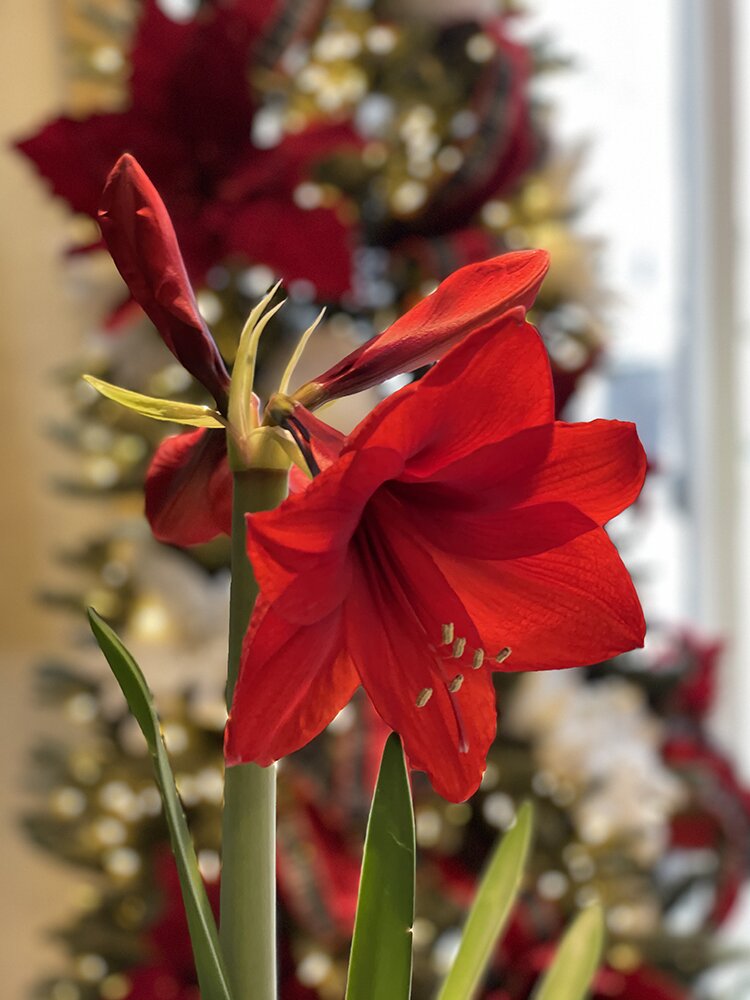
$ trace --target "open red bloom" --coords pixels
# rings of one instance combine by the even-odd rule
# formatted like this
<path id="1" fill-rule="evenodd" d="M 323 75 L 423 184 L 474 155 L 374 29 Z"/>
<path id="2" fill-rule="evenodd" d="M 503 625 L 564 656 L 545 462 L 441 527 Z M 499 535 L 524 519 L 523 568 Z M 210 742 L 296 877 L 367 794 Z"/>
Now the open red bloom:
<path id="1" fill-rule="evenodd" d="M 292 193 L 321 158 L 359 142 L 346 124 L 320 124 L 284 138 L 269 148 L 259 148 L 250 138 L 256 107 L 248 76 L 253 63 L 273 61 L 281 37 L 288 44 L 321 14 L 318 4 L 296 5 L 281 1 L 225 0 L 203 4 L 194 18 L 178 22 L 165 14 L 157 0 L 145 0 L 129 56 L 132 68 L 127 106 L 119 111 L 95 114 L 81 120 L 61 116 L 17 145 L 75 211 L 96 217 L 100 193 L 112 163 L 126 150 L 138 158 L 162 193 L 174 221 L 191 279 L 199 283 L 213 266 L 232 256 L 267 265 L 287 280 L 306 279 L 314 283 L 322 297 L 336 297 L 350 288 L 350 226 L 343 223 L 336 211 L 328 207 L 299 208 Z M 309 253 L 310 246 L 325 248 L 325 252 Z"/>
<path id="2" fill-rule="evenodd" d="M 632 424 L 604 421 L 581 425 L 555 422 L 548 357 L 538 333 L 517 314 L 506 314 L 465 337 L 422 380 L 390 396 L 346 439 L 340 455 L 302 492 L 276 510 L 248 517 L 248 550 L 262 591 L 244 645 L 241 669 L 227 731 L 227 762 L 253 761 L 264 765 L 301 747 L 327 725 L 361 683 L 386 724 L 401 734 L 411 765 L 428 773 L 436 790 L 449 800 L 463 800 L 477 789 L 497 721 L 491 671 L 570 667 L 596 662 L 643 643 L 644 619 L 633 585 L 602 525 L 637 498 L 645 473 L 645 457 Z"/>

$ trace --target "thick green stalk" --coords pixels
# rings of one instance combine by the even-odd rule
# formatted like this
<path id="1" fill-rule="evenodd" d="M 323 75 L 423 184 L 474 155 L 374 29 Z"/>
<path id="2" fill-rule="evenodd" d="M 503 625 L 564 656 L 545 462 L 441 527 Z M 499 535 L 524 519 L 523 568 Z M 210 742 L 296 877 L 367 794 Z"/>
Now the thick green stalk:
<path id="1" fill-rule="evenodd" d="M 275 768 L 244 764 L 226 770 L 222 838 L 222 865 L 220 919 L 220 941 L 232 989 L 234 1000 L 276 1000 L 275 796 Z M 278 470 L 253 469 L 234 473 L 232 541 L 232 571 L 227 699 L 229 706 L 237 679 L 243 638 L 258 590 L 245 548 L 245 513 L 271 509 L 279 505 L 287 493 L 287 472 Z"/>

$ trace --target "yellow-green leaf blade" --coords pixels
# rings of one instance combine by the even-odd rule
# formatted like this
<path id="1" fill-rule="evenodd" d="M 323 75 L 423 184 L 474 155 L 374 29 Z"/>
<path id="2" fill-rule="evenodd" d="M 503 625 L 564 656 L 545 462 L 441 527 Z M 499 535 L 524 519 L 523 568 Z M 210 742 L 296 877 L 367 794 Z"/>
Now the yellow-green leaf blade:
<path id="1" fill-rule="evenodd" d="M 440 991 L 439 1000 L 469 1000 L 476 995 L 495 947 L 506 924 L 519 891 L 530 846 L 533 826 L 533 811 L 530 803 L 525 803 L 518 812 L 515 825 L 505 835 L 493 854 L 482 878 L 464 928 L 458 953 Z"/>
<path id="2" fill-rule="evenodd" d="M 400 738 L 393 732 L 386 742 L 368 823 L 346 991 L 346 1000 L 408 1000 L 411 989 L 412 963 L 412 928 L 414 916 L 415 870 L 415 829 L 410 786 Z"/>
<path id="3" fill-rule="evenodd" d="M 568 928 L 559 945 L 552 963 L 534 994 L 534 1000 L 583 1000 L 600 965 L 605 936 L 603 915 L 600 905 L 592 905 L 583 910 Z"/>
<path id="4" fill-rule="evenodd" d="M 83 379 L 99 393 L 109 399 L 148 418 L 204 428 L 216 428 L 225 426 L 219 413 L 211 407 L 152 397 L 116 386 L 90 375 L 82 375 Z"/>
<path id="5" fill-rule="evenodd" d="M 199 870 L 194 848 L 177 790 L 150 690 L 138 665 L 113 631 L 93 609 L 89 609 L 88 616 L 93 633 L 147 742 L 164 808 L 172 849 L 177 866 L 201 994 L 204 1000 L 232 1000 L 226 972 L 220 950 L 217 929 Z"/>

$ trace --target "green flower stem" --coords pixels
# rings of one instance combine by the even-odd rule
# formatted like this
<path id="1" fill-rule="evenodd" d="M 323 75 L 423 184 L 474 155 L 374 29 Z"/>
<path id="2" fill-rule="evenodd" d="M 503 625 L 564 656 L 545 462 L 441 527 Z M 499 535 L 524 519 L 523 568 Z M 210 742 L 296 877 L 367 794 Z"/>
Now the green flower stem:
<path id="1" fill-rule="evenodd" d="M 276 1000 L 275 802 L 276 796 L 275 769 L 246 764 L 227 768 L 225 779 L 222 842 L 222 866 L 220 916 L 220 939 L 234 1000 Z M 258 591 L 245 546 L 245 513 L 271 509 L 279 505 L 287 494 L 288 472 L 258 468 L 234 473 L 232 541 L 232 570 L 227 701 L 230 705 L 239 670 L 242 642 Z"/>

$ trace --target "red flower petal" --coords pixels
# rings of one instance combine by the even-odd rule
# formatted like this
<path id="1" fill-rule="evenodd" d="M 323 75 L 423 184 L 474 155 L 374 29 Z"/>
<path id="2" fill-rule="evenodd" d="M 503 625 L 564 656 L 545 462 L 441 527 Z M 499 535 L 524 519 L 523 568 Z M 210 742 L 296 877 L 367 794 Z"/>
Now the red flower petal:
<path id="1" fill-rule="evenodd" d="M 158 447 L 147 474 L 145 486 L 145 505 L 146 515 L 155 537 L 160 541 L 184 547 L 209 541 L 218 535 L 231 533 L 232 476 L 227 461 L 225 431 L 217 429 L 199 429 L 195 431 L 166 438 Z"/>
<path id="2" fill-rule="evenodd" d="M 264 598 L 274 603 L 275 611 L 292 622 L 308 624 L 333 611 L 345 598 L 351 582 L 349 544 L 366 504 L 383 481 L 400 471 L 403 463 L 394 452 L 372 449 L 365 454 L 351 453 L 312 481 L 303 493 L 291 496 L 277 509 L 248 516 L 248 553 Z"/>
<path id="3" fill-rule="evenodd" d="M 554 400 L 547 352 L 536 330 L 513 313 L 474 332 L 455 347 L 414 386 L 409 386 L 385 400 L 349 437 L 344 450 L 375 446 L 394 448 L 407 460 L 405 472 L 413 479 L 441 479 L 441 471 L 462 460 L 471 461 L 477 488 L 483 476 L 490 481 L 496 473 L 492 465 L 484 462 L 481 450 L 529 428 L 553 424 L 554 418 Z M 458 480 L 448 472 L 447 479 Z M 545 439 L 539 447 L 548 447 Z"/>
<path id="4" fill-rule="evenodd" d="M 313 392 L 320 392 L 315 405 L 327 399 L 348 395 L 378 384 L 399 373 L 411 371 L 441 357 L 455 344 L 472 331 L 495 320 L 513 307 L 529 308 L 548 269 L 549 259 L 545 251 L 532 250 L 508 254 L 460 269 L 441 283 L 436 291 L 424 299 L 380 335 L 363 345 L 309 384 Z M 303 402 L 308 403 L 306 387 L 294 394 Z"/>
<path id="5" fill-rule="evenodd" d="M 575 424 L 556 423 L 551 447 L 543 463 L 531 473 L 525 483 L 519 483 L 518 496 L 527 495 L 535 502 L 564 500 L 573 504 L 600 524 L 604 524 L 631 504 L 638 496 L 642 488 L 647 468 L 647 460 L 634 424 L 616 421 L 596 420 L 591 422 Z"/>
<path id="6" fill-rule="evenodd" d="M 601 526 L 631 504 L 640 493 L 647 467 L 647 460 L 633 424 L 616 421 L 597 420 L 589 423 L 572 424 L 556 423 L 523 431 L 505 440 L 479 447 L 476 451 L 436 472 L 429 483 L 424 484 L 425 498 L 439 508 L 443 504 L 456 506 L 457 499 L 471 493 L 476 508 L 505 507 L 544 503 L 569 503 Z"/>
<path id="7" fill-rule="evenodd" d="M 341 616 L 339 610 L 309 626 L 293 626 L 278 616 L 265 600 L 257 604 L 243 647 L 241 666 L 225 737 L 225 757 L 229 765 L 251 761 L 264 766 L 300 748 L 321 732 L 350 699 L 360 682 L 350 660 L 343 651 Z"/>
<path id="8" fill-rule="evenodd" d="M 557 548 L 532 556 L 509 561 L 496 561 L 455 556 L 433 549 L 433 557 L 460 598 L 480 634 L 488 654 L 509 646 L 513 653 L 501 667 L 505 670 L 560 668 L 593 664 L 643 644 L 645 629 L 642 611 L 633 584 L 613 544 L 599 527 Z"/>
<path id="9" fill-rule="evenodd" d="M 512 560 L 552 550 L 597 527 L 595 522 L 570 504 L 559 502 L 535 504 L 524 507 L 505 509 L 484 506 L 477 510 L 449 504 L 437 504 L 426 497 L 420 502 L 420 485 L 398 489 L 398 496 L 405 501 L 405 508 L 415 531 L 420 533 L 434 546 L 453 555 L 472 557 L 485 560 Z"/>
<path id="10" fill-rule="evenodd" d="M 198 309 L 169 215 L 157 191 L 135 159 L 127 153 L 120 158 L 111 173 L 104 190 L 98 218 L 105 241 L 116 265 L 134 297 L 155 325 L 166 345 L 180 362 L 212 395 L 221 408 L 225 405 L 230 378 L 217 347 Z"/>
<path id="11" fill-rule="evenodd" d="M 442 623 L 455 622 L 457 635 L 466 637 L 470 646 L 478 646 L 478 638 L 458 598 L 429 554 L 409 537 L 409 530 L 383 532 L 380 518 L 363 537 L 361 528 L 356 545 L 360 562 L 345 609 L 347 646 L 366 691 L 383 720 L 401 735 L 411 766 L 426 772 L 436 791 L 450 801 L 463 801 L 475 792 L 484 773 L 486 754 L 496 732 L 495 694 L 489 670 L 473 670 L 450 656 L 450 650 L 438 651 Z M 464 678 L 459 690 L 451 694 L 447 687 L 458 674 Z M 432 694 L 421 708 L 416 704 L 421 693 L 431 688 Z"/>

